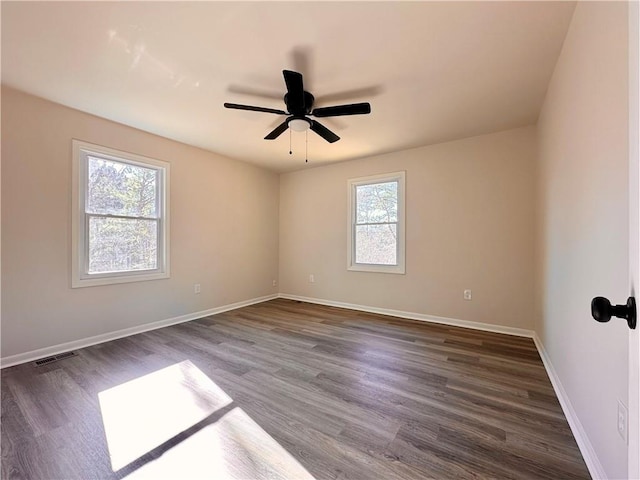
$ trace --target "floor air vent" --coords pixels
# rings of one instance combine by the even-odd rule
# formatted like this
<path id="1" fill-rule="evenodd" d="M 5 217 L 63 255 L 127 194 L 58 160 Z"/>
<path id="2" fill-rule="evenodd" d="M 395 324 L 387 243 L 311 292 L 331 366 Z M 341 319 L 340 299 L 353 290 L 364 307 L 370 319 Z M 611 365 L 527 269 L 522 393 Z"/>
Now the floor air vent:
<path id="1" fill-rule="evenodd" d="M 71 352 L 67 352 L 52 356 L 40 359 L 35 361 L 34 364 L 36 366 L 40 366 L 64 359 L 69 357 L 76 356 L 77 356 L 77 352 L 69 351 Z"/>

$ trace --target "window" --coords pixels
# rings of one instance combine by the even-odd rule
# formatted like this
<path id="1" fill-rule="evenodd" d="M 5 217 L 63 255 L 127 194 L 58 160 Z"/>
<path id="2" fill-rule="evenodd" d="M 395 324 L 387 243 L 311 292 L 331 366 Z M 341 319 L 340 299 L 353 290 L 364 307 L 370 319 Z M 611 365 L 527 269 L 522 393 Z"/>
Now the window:
<path id="1" fill-rule="evenodd" d="M 405 171 L 349 180 L 349 235 L 348 270 L 405 274 L 404 219 L 404 199 Z"/>
<path id="2" fill-rule="evenodd" d="M 169 278 L 168 234 L 169 228 L 168 191 L 169 177 L 169 163 L 82 142 L 73 139 L 73 193 L 72 240 L 72 287 L 79 287 Z"/>

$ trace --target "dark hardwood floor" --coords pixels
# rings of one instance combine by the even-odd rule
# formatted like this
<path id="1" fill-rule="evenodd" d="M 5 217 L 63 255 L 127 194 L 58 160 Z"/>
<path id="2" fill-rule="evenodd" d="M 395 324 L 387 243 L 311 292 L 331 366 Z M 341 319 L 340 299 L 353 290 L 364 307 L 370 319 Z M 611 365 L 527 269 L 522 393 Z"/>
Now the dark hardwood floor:
<path id="1" fill-rule="evenodd" d="M 79 355 L 36 368 L 30 363 L 2 370 L 2 479 L 192 478 L 443 479 L 447 478 L 558 479 L 590 478 L 534 344 L 530 339 L 412 321 L 280 299 L 78 350 Z"/>

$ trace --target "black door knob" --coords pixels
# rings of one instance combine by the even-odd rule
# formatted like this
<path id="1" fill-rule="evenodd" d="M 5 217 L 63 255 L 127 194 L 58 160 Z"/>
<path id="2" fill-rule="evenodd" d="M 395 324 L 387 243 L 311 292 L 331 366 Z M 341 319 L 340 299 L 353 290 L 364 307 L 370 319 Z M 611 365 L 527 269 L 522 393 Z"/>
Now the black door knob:
<path id="1" fill-rule="evenodd" d="M 617 305 L 613 306 L 607 298 L 601 297 L 594 297 L 591 303 L 591 309 L 593 318 L 597 321 L 603 323 L 608 322 L 611 318 L 613 316 L 626 319 L 630 329 L 636 329 L 636 307 L 634 297 L 629 297 L 627 301 L 626 305 Z"/>

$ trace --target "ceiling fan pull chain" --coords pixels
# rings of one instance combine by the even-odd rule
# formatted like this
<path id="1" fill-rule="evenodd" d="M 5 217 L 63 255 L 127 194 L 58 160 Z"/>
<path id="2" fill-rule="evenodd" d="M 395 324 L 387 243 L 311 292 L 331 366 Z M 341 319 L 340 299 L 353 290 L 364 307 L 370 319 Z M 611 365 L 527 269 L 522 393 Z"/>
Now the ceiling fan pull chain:
<path id="1" fill-rule="evenodd" d="M 308 130 L 305 130 L 305 163 L 308 163 Z"/>
<path id="2" fill-rule="evenodd" d="M 291 129 L 289 129 L 290 137 L 290 148 L 289 152 L 290 156 L 292 154 L 291 141 Z"/>

